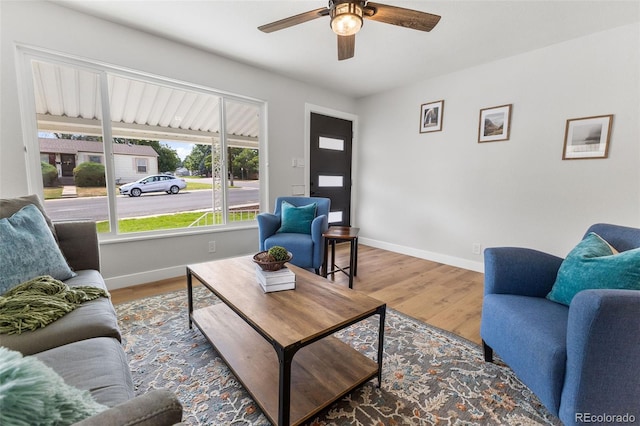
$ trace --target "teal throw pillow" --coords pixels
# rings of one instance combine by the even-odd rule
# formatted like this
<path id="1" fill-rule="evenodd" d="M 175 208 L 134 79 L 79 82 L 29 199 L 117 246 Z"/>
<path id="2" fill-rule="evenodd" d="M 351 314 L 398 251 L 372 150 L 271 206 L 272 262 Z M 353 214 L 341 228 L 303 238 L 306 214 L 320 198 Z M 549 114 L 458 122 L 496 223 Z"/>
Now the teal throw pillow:
<path id="1" fill-rule="evenodd" d="M 0 295 L 21 283 L 42 275 L 49 275 L 58 280 L 62 281 L 75 276 L 68 265 L 56 242 L 52 233 L 39 209 L 33 205 L 27 205 L 9 217 L 0 219 L 0 278 Z"/>
<path id="2" fill-rule="evenodd" d="M 54 425 L 58 426 L 71 425 L 108 408 L 96 402 L 88 391 L 78 389 L 69 385 L 52 369 L 33 356 L 23 357 L 21 353 L 0 346 L 0 425 Z"/>
<path id="3" fill-rule="evenodd" d="M 567 256 L 560 266 L 556 280 L 547 298 L 558 303 L 569 305 L 574 296 L 580 291 L 588 289 L 625 289 L 640 290 L 640 248 L 630 250 L 618 253 L 603 239 L 595 233 L 589 233 Z"/>
<path id="4" fill-rule="evenodd" d="M 313 203 L 308 205 L 297 207 L 286 201 L 283 201 L 281 207 L 281 226 L 277 233 L 290 233 L 311 234 L 311 224 L 316 215 L 317 204 Z"/>

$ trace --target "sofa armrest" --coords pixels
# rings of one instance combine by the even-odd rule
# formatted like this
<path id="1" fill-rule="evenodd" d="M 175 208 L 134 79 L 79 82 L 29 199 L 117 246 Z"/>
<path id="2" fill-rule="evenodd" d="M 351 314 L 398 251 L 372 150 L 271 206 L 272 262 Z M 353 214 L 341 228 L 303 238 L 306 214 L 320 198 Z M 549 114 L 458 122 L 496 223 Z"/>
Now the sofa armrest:
<path id="1" fill-rule="evenodd" d="M 95 222 L 91 221 L 73 221 L 71 222 L 58 222 L 54 223 L 59 245 L 61 250 L 70 266 L 74 270 L 80 270 L 91 269 L 100 271 L 100 261 L 98 241 L 96 226 Z"/>
<path id="2" fill-rule="evenodd" d="M 174 393 L 167 390 L 153 390 L 145 394 L 138 396 L 130 400 L 115 406 L 75 424 L 77 426 L 90 426 L 117 425 L 140 426 L 156 426 L 173 425 L 181 422 L 182 418 L 182 406 Z"/>
<path id="3" fill-rule="evenodd" d="M 280 216 L 265 212 L 257 215 L 258 226 L 259 232 L 259 250 L 261 251 L 265 250 L 264 241 L 269 237 L 276 233 L 280 226 Z"/>
<path id="4" fill-rule="evenodd" d="M 484 294 L 509 294 L 538 297 L 545 297 L 552 287 L 563 259 L 552 255 L 528 248 L 504 247 L 487 248 L 484 252 L 485 275 L 484 284 Z"/>
<path id="5" fill-rule="evenodd" d="M 640 376 L 637 371 L 637 355 L 640 351 L 640 290 L 585 290 L 577 294 L 570 303 L 567 331 L 567 360 L 565 381 L 561 398 L 560 417 L 566 424 L 576 424 L 576 413 L 593 413 L 628 414 L 640 418 Z"/>

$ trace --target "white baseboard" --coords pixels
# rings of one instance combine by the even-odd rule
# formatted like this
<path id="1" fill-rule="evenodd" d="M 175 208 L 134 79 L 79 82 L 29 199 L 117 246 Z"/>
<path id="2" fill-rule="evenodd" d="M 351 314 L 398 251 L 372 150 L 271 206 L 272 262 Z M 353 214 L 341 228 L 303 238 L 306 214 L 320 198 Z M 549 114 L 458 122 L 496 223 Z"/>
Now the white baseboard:
<path id="1" fill-rule="evenodd" d="M 176 266 L 172 267 L 161 269 L 114 277 L 109 278 L 105 278 L 105 282 L 109 290 L 113 290 L 162 280 L 181 276 L 186 277 L 186 266 Z"/>
<path id="2" fill-rule="evenodd" d="M 465 269 L 483 273 L 484 271 L 484 266 L 483 262 L 478 262 L 437 253 L 366 238 L 359 237 L 359 242 L 369 246 L 403 254 L 431 261 L 445 264 Z M 108 278 L 104 279 L 109 290 L 113 290 L 182 276 L 186 276 L 186 266 L 176 266 L 167 268 L 154 270 Z"/>
<path id="3" fill-rule="evenodd" d="M 399 245 L 367 238 L 360 237 L 359 242 L 369 246 L 386 250 L 411 256 L 452 266 L 478 272 L 484 273 L 484 263 L 479 261 L 474 261 L 446 255 L 442 254 Z"/>

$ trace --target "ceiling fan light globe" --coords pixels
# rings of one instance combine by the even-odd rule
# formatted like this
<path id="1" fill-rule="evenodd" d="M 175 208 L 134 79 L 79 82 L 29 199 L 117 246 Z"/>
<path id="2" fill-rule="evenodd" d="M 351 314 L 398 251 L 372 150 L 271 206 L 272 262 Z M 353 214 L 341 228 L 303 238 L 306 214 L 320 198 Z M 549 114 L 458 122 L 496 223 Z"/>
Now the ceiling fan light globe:
<path id="1" fill-rule="evenodd" d="M 349 36 L 357 33 L 361 28 L 363 24 L 363 10 L 360 4 L 349 2 L 345 2 L 335 5 L 331 12 L 331 27 L 334 32 L 335 33 L 340 36 Z"/>

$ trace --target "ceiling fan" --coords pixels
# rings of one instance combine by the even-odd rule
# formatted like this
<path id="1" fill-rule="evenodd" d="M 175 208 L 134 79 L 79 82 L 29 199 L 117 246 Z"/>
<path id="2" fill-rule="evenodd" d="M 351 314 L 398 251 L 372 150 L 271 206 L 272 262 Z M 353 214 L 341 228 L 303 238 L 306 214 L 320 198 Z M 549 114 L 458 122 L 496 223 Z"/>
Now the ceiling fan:
<path id="1" fill-rule="evenodd" d="M 355 35 L 363 25 L 363 18 L 422 31 L 431 31 L 439 21 L 441 17 L 436 15 L 409 9 L 366 1 L 342 0 L 329 0 L 328 6 L 303 13 L 260 26 L 258 29 L 266 33 L 273 32 L 325 16 L 331 16 L 330 26 L 338 37 L 338 60 L 344 60 L 353 57 L 355 52 Z"/>

